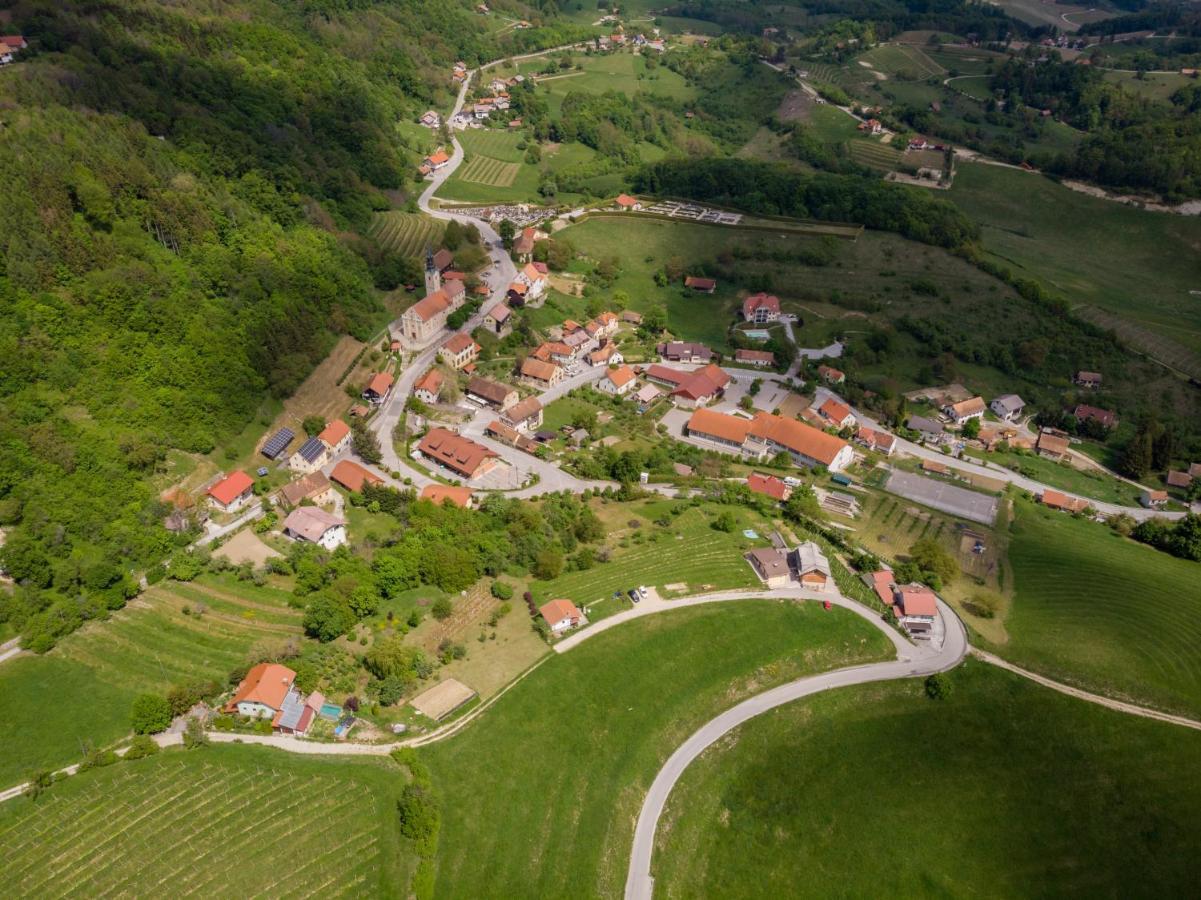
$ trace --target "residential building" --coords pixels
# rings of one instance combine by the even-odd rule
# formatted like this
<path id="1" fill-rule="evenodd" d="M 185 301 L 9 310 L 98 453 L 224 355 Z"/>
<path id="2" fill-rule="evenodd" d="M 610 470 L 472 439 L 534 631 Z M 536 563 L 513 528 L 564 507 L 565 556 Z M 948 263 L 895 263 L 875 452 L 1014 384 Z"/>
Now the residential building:
<path id="1" fill-rule="evenodd" d="M 501 303 L 494 306 L 483 316 L 483 327 L 499 337 L 504 337 L 512 331 L 512 312 L 507 305 Z"/>
<path id="2" fill-rule="evenodd" d="M 253 498 L 253 480 L 243 471 L 237 470 L 224 477 L 208 488 L 207 493 L 210 505 L 219 510 L 228 513 L 236 511 L 246 505 Z"/>
<path id="3" fill-rule="evenodd" d="M 553 634 L 559 634 L 578 626 L 583 619 L 583 615 L 572 601 L 565 599 L 555 599 L 540 607 L 539 612 Z"/>
<path id="4" fill-rule="evenodd" d="M 234 694 L 224 707 L 224 711 L 252 718 L 273 718 L 283 707 L 285 698 L 294 690 L 295 672 L 286 666 L 273 663 L 261 663 L 252 667 L 239 684 Z"/>
<path id="5" fill-rule="evenodd" d="M 944 406 L 942 412 L 955 424 L 962 427 L 969 419 L 982 418 L 986 407 L 982 397 L 978 396 Z"/>
<path id="6" fill-rule="evenodd" d="M 529 290 L 528 285 L 518 279 L 517 281 L 511 282 L 507 290 L 506 297 L 506 304 L 512 307 L 521 308 L 525 306 L 527 302 L 527 297 Z"/>
<path id="7" fill-rule="evenodd" d="M 773 353 L 769 351 L 764 351 L 744 349 L 738 349 L 735 353 L 735 360 L 736 362 L 761 368 L 770 367 L 775 365 L 775 358 Z"/>
<path id="8" fill-rule="evenodd" d="M 393 375 L 388 372 L 381 372 L 374 375 L 362 393 L 362 397 L 370 403 L 377 406 L 383 404 L 390 394 L 394 381 Z"/>
<path id="9" fill-rule="evenodd" d="M 623 396 L 633 388 L 636 378 L 634 371 L 628 366 L 622 365 L 615 368 L 608 369 L 597 384 L 598 391 L 617 396 Z"/>
<path id="10" fill-rule="evenodd" d="M 435 483 L 424 487 L 420 494 L 420 499 L 427 500 L 440 506 L 449 501 L 453 505 L 462 508 L 470 508 L 472 504 L 473 493 L 472 489 L 464 486 L 450 486 Z"/>
<path id="11" fill-rule="evenodd" d="M 764 324 L 778 320 L 780 313 L 780 302 L 778 297 L 761 292 L 749 296 L 744 299 L 742 306 L 742 315 L 744 320 L 758 324 Z"/>
<path id="12" fill-rule="evenodd" d="M 1020 417 L 1025 405 L 1023 400 L 1016 394 L 1007 394 L 995 398 L 990 404 L 990 408 L 997 417 L 1004 421 L 1014 421 Z"/>
<path id="13" fill-rule="evenodd" d="M 523 269 L 518 273 L 517 280 L 526 285 L 528 289 L 525 295 L 525 302 L 529 303 L 539 298 L 544 292 L 548 284 L 548 276 L 533 263 L 527 263 Z"/>
<path id="14" fill-rule="evenodd" d="M 1096 389 L 1101 387 L 1102 383 L 1102 377 L 1100 373 L 1085 371 L 1082 370 L 1077 372 L 1072 381 L 1077 385 L 1089 389 Z"/>
<path id="15" fill-rule="evenodd" d="M 404 337 L 413 344 L 424 345 L 445 328 L 448 316 L 462 305 L 466 298 L 466 290 L 462 281 L 448 280 L 439 287 L 405 311 L 401 317 L 401 330 Z"/>
<path id="16" fill-rule="evenodd" d="M 591 366 L 611 365 L 620 365 L 624 362 L 624 358 L 616 344 L 610 342 L 605 344 L 597 350 L 591 352 L 588 356 L 588 361 Z"/>
<path id="17" fill-rule="evenodd" d="M 322 471 L 314 471 L 280 488 L 276 495 L 277 504 L 288 509 L 299 506 L 302 502 L 307 501 L 317 505 L 325 505 L 335 502 L 336 494 L 330 481 Z"/>
<path id="18" fill-rule="evenodd" d="M 466 479 L 479 477 L 491 470 L 496 464 L 498 457 L 495 452 L 484 446 L 440 427 L 430 429 L 419 443 L 417 449 L 422 456 Z"/>
<path id="19" fill-rule="evenodd" d="M 772 457 L 781 452 L 787 452 L 796 465 L 808 467 L 822 465 L 832 472 L 842 471 L 853 459 L 853 451 L 846 441 L 798 421 L 760 412 L 751 420 L 710 410 L 697 409 L 685 427 L 689 435 L 716 445 L 721 448 L 755 459 Z"/>
<path id="20" fill-rule="evenodd" d="M 745 557 L 751 565 L 757 575 L 769 589 L 783 588 L 788 586 L 792 579 L 787 552 L 773 548 L 761 548 L 749 551 Z"/>
<path id="21" fill-rule="evenodd" d="M 444 167 L 450 162 L 451 156 L 441 149 L 424 158 L 423 163 L 430 171 L 436 171 Z"/>
<path id="22" fill-rule="evenodd" d="M 910 416 L 906 423 L 906 427 L 919 433 L 920 439 L 927 442 L 938 443 L 943 440 L 945 433 L 943 424 L 935 420 L 920 416 Z"/>
<path id="23" fill-rule="evenodd" d="M 466 391 L 468 398 L 475 401 L 501 411 L 517 402 L 519 395 L 515 388 L 476 376 L 472 378 L 468 383 Z"/>
<path id="24" fill-rule="evenodd" d="M 528 453 L 533 454 L 537 452 L 538 442 L 523 434 L 514 427 L 499 420 L 494 420 L 485 427 L 485 435 L 493 438 Z M 557 436 L 554 432 L 544 432 L 538 431 L 538 435 L 550 434 L 548 440 L 553 439 Z"/>
<path id="25" fill-rule="evenodd" d="M 597 335 L 598 339 L 602 339 L 611 337 L 619 330 L 619 320 L 617 316 L 610 311 L 603 311 L 597 316 L 595 320 L 599 325 L 600 329 Z"/>
<path id="26" fill-rule="evenodd" d="M 327 447 L 327 458 L 331 458 L 349 449 L 352 442 L 352 433 L 348 424 L 339 419 L 335 419 L 327 424 L 317 437 Z"/>
<path id="27" fill-rule="evenodd" d="M 683 372 L 656 364 L 649 366 L 645 373 L 647 378 L 672 387 L 671 396 L 674 403 L 687 408 L 693 408 L 703 406 L 721 397 L 730 381 L 730 376 L 718 366 L 710 364 L 701 369 L 690 372 Z"/>
<path id="28" fill-rule="evenodd" d="M 833 585 L 833 581 L 829 562 L 819 545 L 811 541 L 800 544 L 793 553 L 794 563 L 798 581 L 805 587 L 816 590 L 824 590 L 828 587 Z"/>
<path id="29" fill-rule="evenodd" d="M 334 466 L 329 476 L 330 480 L 340 485 L 351 492 L 360 492 L 365 485 L 377 485 L 383 483 L 383 478 L 351 460 L 341 460 Z"/>
<path id="30" fill-rule="evenodd" d="M 849 406 L 832 396 L 828 396 L 818 409 L 819 414 L 830 426 L 840 429 L 856 425 L 856 419 Z"/>
<path id="31" fill-rule="evenodd" d="M 818 366 L 817 371 L 818 376 L 824 381 L 830 384 L 841 384 L 845 382 L 845 373 L 835 368 L 823 364 Z"/>
<path id="32" fill-rule="evenodd" d="M 887 432 L 872 429 L 861 425 L 857 430 L 854 440 L 870 450 L 882 453 L 887 456 L 891 455 L 896 445 L 896 440 L 895 436 Z"/>
<path id="33" fill-rule="evenodd" d="M 1169 496 L 1165 490 L 1154 490 L 1144 489 L 1140 495 L 1140 504 L 1147 508 L 1162 508 L 1169 501 Z"/>
<path id="34" fill-rule="evenodd" d="M 716 279 L 696 276 L 686 276 L 684 282 L 685 287 L 696 292 L 710 294 L 714 293 L 717 283 Z"/>
<path id="35" fill-rule="evenodd" d="M 1036 444 L 1036 450 L 1039 455 L 1050 459 L 1059 460 L 1067 456 L 1070 451 L 1070 442 L 1067 436 L 1060 432 L 1048 429 L 1043 431 L 1039 434 Z"/>
<path id="36" fill-rule="evenodd" d="M 310 473 L 323 467 L 328 460 L 328 448 L 321 439 L 315 436 L 307 439 L 288 459 L 289 467 L 292 471 L 302 474 Z"/>
<path id="37" fill-rule="evenodd" d="M 751 492 L 763 495 L 780 502 L 786 501 L 791 495 L 792 490 L 784 481 L 773 475 L 766 475 L 758 473 L 752 473 L 747 478 L 747 486 Z"/>
<path id="38" fill-rule="evenodd" d="M 934 591 L 922 584 L 912 583 L 897 587 L 894 593 L 896 601 L 893 605 L 893 611 L 902 625 L 913 635 L 929 634 L 933 629 L 935 619 L 938 613 L 937 604 L 938 598 Z"/>
<path id="39" fill-rule="evenodd" d="M 1040 502 L 1049 508 L 1074 513 L 1082 512 L 1087 509 L 1089 505 L 1088 501 L 1082 499 L 1071 497 L 1061 492 L 1046 487 L 1039 497 Z"/>
<path id="40" fill-rule="evenodd" d="M 691 363 L 708 363 L 717 355 L 706 346 L 699 343 L 674 341 L 660 344 L 656 347 L 658 354 L 669 361 Z"/>
<path id="41" fill-rule="evenodd" d="M 1072 409 L 1072 415 L 1078 422 L 1093 421 L 1108 429 L 1112 429 L 1118 425 L 1118 419 L 1115 413 L 1111 411 L 1084 404 L 1079 404 Z"/>
<path id="42" fill-rule="evenodd" d="M 643 320 L 642 314 L 638 312 L 630 310 L 623 310 L 620 315 L 620 321 L 636 326 L 641 324 Z"/>
<path id="43" fill-rule="evenodd" d="M 1168 487 L 1187 488 L 1191 485 L 1192 477 L 1186 471 L 1177 471 L 1173 470 L 1168 472 L 1165 480 Z"/>
<path id="44" fill-rule="evenodd" d="M 643 412 L 648 408 L 662 395 L 662 391 L 654 385 L 649 383 L 644 385 L 635 393 L 634 398 Z"/>
<path id="45" fill-rule="evenodd" d="M 506 424 L 517 429 L 524 430 L 528 432 L 536 430 L 542 425 L 544 412 L 542 402 L 536 397 L 531 396 L 511 405 L 502 413 L 501 420 Z"/>
<path id="46" fill-rule="evenodd" d="M 1192 462 L 1187 470 L 1190 477 L 1195 478 L 1201 477 L 1201 463 Z"/>
<path id="47" fill-rule="evenodd" d="M 438 355 L 439 359 L 453 369 L 458 370 L 462 369 L 477 359 L 481 348 L 469 335 L 460 332 L 455 334 L 450 338 L 439 348 Z"/>
<path id="48" fill-rule="evenodd" d="M 536 229 L 532 227 L 526 227 L 514 240 L 512 254 L 515 261 L 520 264 L 526 264 L 532 261 L 532 256 L 535 244 Z"/>
<path id="49" fill-rule="evenodd" d="M 530 357 L 543 362 L 552 362 L 565 365 L 575 360 L 575 350 L 564 341 L 554 341 L 541 344 L 531 352 Z"/>
<path id="50" fill-rule="evenodd" d="M 522 376 L 543 390 L 549 389 L 557 385 L 564 378 L 564 370 L 554 363 L 541 361 L 530 357 L 523 362 L 520 372 Z"/>
<path id="51" fill-rule="evenodd" d="M 422 402 L 431 405 L 436 404 L 440 396 L 440 392 L 444 382 L 444 374 L 438 370 L 431 368 L 417 382 L 414 387 L 414 396 Z"/>
<path id="52" fill-rule="evenodd" d="M 642 209 L 642 204 L 637 198 L 623 193 L 618 196 L 614 202 L 617 209 L 624 211 L 636 211 Z M 622 39 L 624 42 L 624 35 Z"/>
<path id="53" fill-rule="evenodd" d="M 333 550 L 347 541 L 346 528 L 346 521 L 316 506 L 298 506 L 290 512 L 283 522 L 283 532 L 286 536 L 298 541 L 316 544 L 328 550 Z"/>

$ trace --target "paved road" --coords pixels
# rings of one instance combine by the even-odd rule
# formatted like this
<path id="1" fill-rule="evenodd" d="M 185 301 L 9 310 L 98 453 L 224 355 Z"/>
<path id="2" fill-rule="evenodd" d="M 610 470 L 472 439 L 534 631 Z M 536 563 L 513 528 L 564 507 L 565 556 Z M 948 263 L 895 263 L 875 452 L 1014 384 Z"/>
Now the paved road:
<path id="1" fill-rule="evenodd" d="M 920 648 L 913 648 L 912 658 L 847 668 L 799 679 L 746 700 L 706 723 L 672 754 L 654 780 L 643 803 L 636 825 L 625 890 L 626 900 L 649 900 L 654 895 L 651 868 L 654 840 L 657 826 L 671 791 L 689 765 L 715 742 L 750 719 L 783 705 L 825 690 L 880 681 L 919 677 L 951 669 L 961 661 L 967 650 L 967 637 L 961 622 L 950 608 L 940 602 L 940 612 L 948 629 L 941 651 L 922 653 Z M 871 615 L 883 629 L 887 627 Z"/>

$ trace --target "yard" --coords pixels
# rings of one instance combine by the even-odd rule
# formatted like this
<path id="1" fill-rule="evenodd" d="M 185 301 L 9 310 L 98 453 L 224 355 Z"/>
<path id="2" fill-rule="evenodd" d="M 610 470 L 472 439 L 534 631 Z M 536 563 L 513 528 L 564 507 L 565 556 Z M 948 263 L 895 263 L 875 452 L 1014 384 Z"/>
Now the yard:
<path id="1" fill-rule="evenodd" d="M 89 772 L 56 785 L 36 801 L 20 798 L 0 806 L 0 844 L 6 848 L 1 866 L 8 896 L 261 896 L 397 896 L 404 893 L 414 859 L 399 835 L 395 803 L 405 779 L 399 769 L 387 762 L 304 758 L 267 749 L 226 745 L 193 752 L 174 751 Z"/>
<path id="2" fill-rule="evenodd" d="M 1086 689 L 1196 717 L 1201 716 L 1201 594 L 1197 589 L 1197 566 L 1117 536 L 1103 526 L 1019 501 L 1008 553 L 1014 574 L 1014 600 L 1006 625 L 1010 640 L 992 649 L 1013 662 Z"/>
<path id="3" fill-rule="evenodd" d="M 937 703 L 926 698 L 918 680 L 831 691 L 781 708 L 748 722 L 693 763 L 674 790 L 660 824 L 653 867 L 657 897 L 827 897 L 833 884 L 842 896 L 1027 896 L 1031 891 L 1048 896 L 1173 896 L 1190 893 L 1195 879 L 1191 861 L 1201 847 L 1201 782 L 1195 775 L 1201 740 L 1197 732 L 1135 718 L 1068 698 L 970 659 L 951 675 L 952 697 Z"/>
<path id="4" fill-rule="evenodd" d="M 854 662 L 888 658 L 892 648 L 879 632 L 852 615 L 810 604 L 747 601 L 664 613 L 613 629 L 542 665 L 461 735 L 422 750 L 443 803 L 435 896 L 617 896 L 621 891 L 636 812 L 650 780 L 670 751 L 702 722 L 746 696 L 803 674 Z M 547 864 L 549 852 L 571 864 Z"/>

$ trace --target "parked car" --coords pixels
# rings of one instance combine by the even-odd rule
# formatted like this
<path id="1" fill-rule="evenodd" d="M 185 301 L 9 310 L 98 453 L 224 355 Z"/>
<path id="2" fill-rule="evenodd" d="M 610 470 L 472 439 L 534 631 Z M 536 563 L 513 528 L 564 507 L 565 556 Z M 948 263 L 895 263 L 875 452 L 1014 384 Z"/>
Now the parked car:
<path id="1" fill-rule="evenodd" d="M 635 604 L 639 602 L 640 598 L 636 590 L 630 589 L 627 593 L 631 601 Z"/>
<path id="2" fill-rule="evenodd" d="M 638 594 L 639 594 L 641 598 L 646 598 L 648 593 L 646 586 L 639 586 L 638 590 Z"/>

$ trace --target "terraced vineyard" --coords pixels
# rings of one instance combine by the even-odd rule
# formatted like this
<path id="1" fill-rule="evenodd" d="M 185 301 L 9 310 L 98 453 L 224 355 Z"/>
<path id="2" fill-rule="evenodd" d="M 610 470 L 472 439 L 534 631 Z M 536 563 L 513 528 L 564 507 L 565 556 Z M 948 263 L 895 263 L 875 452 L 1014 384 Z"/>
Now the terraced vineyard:
<path id="1" fill-rule="evenodd" d="M 456 173 L 456 177 L 465 182 L 497 187 L 507 187 L 512 185 L 516 179 L 520 168 L 520 164 L 506 162 L 486 156 L 477 155 L 471 157 Z"/>
<path id="2" fill-rule="evenodd" d="M 871 64 L 872 67 L 890 77 L 905 80 L 920 80 L 944 74 L 944 68 L 932 60 L 920 49 L 912 45 L 888 44 L 879 46 L 862 55 L 860 59 Z"/>
<path id="3" fill-rule="evenodd" d="M 396 887 L 403 864 L 393 810 L 395 792 L 403 782 L 398 771 L 389 772 L 380 764 L 339 762 L 336 770 L 328 762 L 296 759 L 260 749 L 225 747 L 194 753 L 177 751 L 86 773 L 54 787 L 35 803 L 24 799 L 8 803 L 0 813 L 0 843 L 6 848 L 1 866 L 8 896 L 67 897 L 128 896 L 379 896 Z"/>
<path id="4" fill-rule="evenodd" d="M 860 140 L 852 140 L 848 145 L 851 158 L 857 163 L 882 172 L 893 171 L 897 168 L 901 159 L 901 153 L 890 145 L 876 141 Z"/>
<path id="5" fill-rule="evenodd" d="M 435 219 L 416 213 L 408 213 L 396 210 L 377 214 L 372 224 L 370 234 L 384 246 L 401 255 L 413 257 L 420 256 L 428 245 L 440 244 L 445 225 Z"/>

